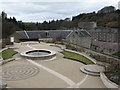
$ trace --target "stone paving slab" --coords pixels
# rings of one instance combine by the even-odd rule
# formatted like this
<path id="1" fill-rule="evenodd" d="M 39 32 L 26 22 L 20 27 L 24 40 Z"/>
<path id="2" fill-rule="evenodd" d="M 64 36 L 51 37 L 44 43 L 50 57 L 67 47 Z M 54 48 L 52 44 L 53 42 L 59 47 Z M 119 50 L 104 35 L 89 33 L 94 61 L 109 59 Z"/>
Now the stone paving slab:
<path id="1" fill-rule="evenodd" d="M 88 76 L 84 83 L 79 86 L 79 88 L 106 88 L 102 81 L 101 80 L 99 76 Z"/>
<path id="2" fill-rule="evenodd" d="M 85 75 L 86 75 L 78 71 L 77 71 L 77 65 L 74 64 L 74 65 L 70 65 L 69 61 L 70 62 L 70 60 L 64 59 L 62 56 L 62 55 L 59 55 L 57 56 L 58 58 L 55 60 L 51 62 L 43 62 L 41 64 L 42 64 L 56 71 L 58 71 L 63 74 L 65 75 L 71 79 L 75 82 L 77 83 L 78 81 L 82 80 Z M 69 71 L 68 69 L 71 69 L 72 67 L 73 71 L 70 71 L 70 72 L 72 72 L 71 74 L 70 73 L 65 73 Z M 80 75 L 81 76 L 81 80 L 79 76 L 77 77 L 77 74 L 79 72 L 79 74 L 78 75 Z M 67 61 L 66 63 L 67 63 L 66 66 L 65 65 L 63 65 L 63 62 L 64 62 L 64 64 L 65 64 L 65 61 Z M 68 67 L 66 71 L 64 71 L 65 69 L 64 66 L 66 67 Z M 78 67 L 85 66 L 82 64 Z M 75 71 L 75 74 L 73 74 L 73 71 Z M 73 62 L 75 62 L 75 61 L 71 61 L 72 63 L 73 64 Z M 74 68 L 76 67 L 76 69 L 74 70 Z M 75 77 L 77 78 L 75 79 Z M 95 82 L 94 84 L 96 84 Z M 70 65 L 70 68 L 69 65 Z M 73 77 L 74 77 L 74 80 Z M 71 66 L 73 66 L 71 67 Z M 72 76 L 72 75 L 74 75 Z M 74 76 L 76 76 L 74 77 Z M 37 48 L 37 47 L 36 48 Z M 61 59 L 60 58 L 61 58 Z M 55 62 L 56 62 L 56 63 Z M 62 63 L 61 62 L 62 62 Z M 80 64 L 80 63 L 79 63 Z M 60 65 L 61 64 L 61 65 Z M 80 74 L 81 73 L 81 74 Z M 71 74 L 72 74 L 72 75 Z M 103 85 L 104 86 L 104 85 Z"/>
<path id="3" fill-rule="evenodd" d="M 68 86 L 69 85 L 65 83 L 65 82 L 51 74 L 46 71 L 41 69 L 39 74 L 38 74 L 34 77 L 28 79 L 17 81 L 13 81 L 7 82 L 9 87 L 20 88 L 63 88 Z"/>
<path id="4" fill-rule="evenodd" d="M 58 88 L 63 87 L 61 88 L 66 87 L 69 85 L 62 80 L 58 78 L 46 71 L 40 68 L 39 71 L 40 69 L 39 73 L 32 77 L 26 78 L 27 79 L 16 80 L 12 80 L 4 81 L 7 83 L 8 87 L 19 88 L 46 88 L 44 87 L 49 88 Z M 3 65 L 2 69 L 3 68 L 4 71 L 4 68 L 11 67 L 15 65 L 18 66 L 23 65 L 27 65 L 25 66 L 29 65 L 34 66 L 34 65 L 30 63 L 25 60 L 21 60 L 17 61 L 13 61 L 4 65 Z M 22 71 L 20 69 L 19 68 L 18 72 Z M 28 74 L 28 70 L 26 73 Z M 15 72 L 14 70 L 13 72 Z"/>
<path id="5" fill-rule="evenodd" d="M 65 81 L 61 79 L 49 72 L 30 63 L 26 60 L 20 57 L 22 56 L 18 55 L 13 56 L 17 59 L 14 61 L 12 61 L 2 66 L 3 68 L 15 65 L 28 65 L 37 67 L 40 70 L 39 73 L 29 78 L 21 80 L 11 81 L 6 81 L 6 82 L 8 85 L 8 87 L 19 88 L 63 88 L 70 87 L 74 88 L 78 87 L 83 88 L 105 88 L 105 87 L 100 78 L 101 77 L 91 76 L 87 75 L 81 72 L 80 72 L 79 68 L 82 66 L 84 66 L 85 65 L 79 62 L 73 61 L 68 59 L 64 59 L 62 54 L 60 53 L 58 53 L 56 57 L 54 60 L 46 62 L 43 62 L 35 61 L 39 64 L 44 66 L 45 67 L 63 75 L 70 79 L 74 82 L 75 82 L 75 85 L 71 86 L 68 85 Z M 20 47 L 15 51 L 21 52 L 28 51 L 26 50 L 31 50 L 34 48 L 41 49 L 48 49 L 53 50 L 59 52 L 62 50 L 60 48 L 56 47 L 50 46 L 50 44 L 43 43 L 37 44 L 39 43 L 29 45 L 33 47 L 33 48 L 29 48 L 26 44 L 20 45 L 22 44 L 18 43 L 14 45 Z"/>
<path id="6" fill-rule="evenodd" d="M 84 69 L 84 67 L 80 67 L 80 71 L 89 75 L 100 76 L 100 74 L 98 73 L 89 72 Z"/>
<path id="7" fill-rule="evenodd" d="M 104 72 L 104 67 L 97 65 L 93 64 L 91 65 L 86 65 L 84 68 L 85 70 L 90 72 L 97 73 Z"/>
<path id="8" fill-rule="evenodd" d="M 94 64 L 90 64 L 92 65 L 85 65 L 81 67 L 80 68 L 81 71 L 87 74 L 94 75 L 100 75 L 100 72 L 104 72 L 105 71 L 104 67 Z"/>
<path id="9" fill-rule="evenodd" d="M 83 77 L 86 75 L 84 73 L 80 72 L 79 67 L 83 66 L 84 65 L 78 62 L 65 59 L 57 59 L 49 62 L 43 62 L 39 63 L 49 68 L 62 74 L 66 76 L 72 80 L 77 83 L 78 82 L 83 79 Z"/>

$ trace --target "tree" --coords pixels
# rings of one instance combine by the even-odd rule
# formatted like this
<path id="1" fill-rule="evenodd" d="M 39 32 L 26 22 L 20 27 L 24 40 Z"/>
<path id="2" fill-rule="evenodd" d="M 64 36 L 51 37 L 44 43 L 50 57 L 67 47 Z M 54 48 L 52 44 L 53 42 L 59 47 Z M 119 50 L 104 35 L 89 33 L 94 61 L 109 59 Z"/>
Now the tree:
<path id="1" fill-rule="evenodd" d="M 3 19 L 6 19 L 7 18 L 7 14 L 3 11 L 2 11 L 1 15 Z"/>
<path id="2" fill-rule="evenodd" d="M 17 23 L 16 18 L 14 16 L 12 20 L 14 23 Z"/>

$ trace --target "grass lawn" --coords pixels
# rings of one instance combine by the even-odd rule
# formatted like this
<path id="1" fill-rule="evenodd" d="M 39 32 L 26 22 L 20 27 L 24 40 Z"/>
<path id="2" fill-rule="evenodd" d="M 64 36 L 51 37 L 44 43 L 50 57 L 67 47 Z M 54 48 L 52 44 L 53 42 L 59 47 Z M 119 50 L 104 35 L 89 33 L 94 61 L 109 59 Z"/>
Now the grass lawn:
<path id="1" fill-rule="evenodd" d="M 92 61 L 85 57 L 79 54 L 73 52 L 67 51 L 63 51 L 64 57 L 67 58 L 68 58 L 80 61 L 81 62 L 88 64 L 94 64 Z"/>
<path id="2" fill-rule="evenodd" d="M 16 53 L 18 53 L 12 49 L 7 49 L 1 52 L 3 53 L 0 53 L 0 56 L 2 56 L 3 60 L 11 58 L 13 54 L 14 55 Z"/>
<path id="3" fill-rule="evenodd" d="M 120 52 L 116 53 L 112 55 L 116 56 L 120 57 Z"/>

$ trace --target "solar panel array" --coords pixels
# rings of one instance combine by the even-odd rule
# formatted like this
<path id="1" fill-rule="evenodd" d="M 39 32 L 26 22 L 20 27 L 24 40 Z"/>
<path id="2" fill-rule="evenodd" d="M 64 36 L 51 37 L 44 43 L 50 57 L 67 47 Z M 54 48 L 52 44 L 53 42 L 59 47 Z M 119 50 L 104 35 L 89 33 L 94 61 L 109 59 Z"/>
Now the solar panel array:
<path id="1" fill-rule="evenodd" d="M 67 31 L 61 30 L 62 31 L 58 30 L 60 31 L 55 30 L 57 31 L 50 31 L 49 33 L 49 37 L 53 38 L 56 37 L 66 38 L 67 36 L 71 31 L 67 30 L 69 31 L 65 30 Z"/>
<path id="2" fill-rule="evenodd" d="M 30 31 L 26 31 L 30 39 L 35 39 L 42 38 L 46 38 L 46 33 L 44 32 L 40 32 L 38 31 L 34 32 Z"/>
<path id="3" fill-rule="evenodd" d="M 39 30 L 41 31 L 35 30 L 37 31 L 17 31 L 17 33 L 21 35 L 23 39 L 32 39 L 45 38 L 53 38 L 60 37 L 64 39 L 65 38 L 73 31 L 77 32 L 78 35 L 85 37 L 86 35 L 86 37 L 91 35 L 88 33 L 89 32 L 78 30 Z M 26 34 L 27 32 L 27 36 Z M 26 33 L 25 34 L 25 32 L 26 32 Z"/>
<path id="4" fill-rule="evenodd" d="M 79 36 L 86 37 L 90 37 L 90 34 L 86 31 L 77 31 Z"/>
<path id="5" fill-rule="evenodd" d="M 22 38 L 27 39 L 28 38 L 24 31 L 16 31 L 16 33 L 18 33 Z"/>

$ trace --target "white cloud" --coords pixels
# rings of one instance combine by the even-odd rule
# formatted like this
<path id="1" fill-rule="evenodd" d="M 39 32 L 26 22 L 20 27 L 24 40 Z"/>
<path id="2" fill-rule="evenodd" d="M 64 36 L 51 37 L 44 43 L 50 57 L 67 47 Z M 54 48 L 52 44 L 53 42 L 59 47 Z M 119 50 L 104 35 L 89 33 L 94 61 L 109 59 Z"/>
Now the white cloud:
<path id="1" fill-rule="evenodd" d="M 17 20 L 30 21 L 42 21 L 46 20 L 48 21 L 54 19 L 61 19 L 74 16 L 79 14 L 81 13 L 97 11 L 104 7 L 104 6 L 108 6 L 112 5 L 116 7 L 117 9 L 118 1 L 119 0 L 108 0 L 110 1 L 106 0 L 85 0 L 83 1 L 77 0 L 73 2 L 71 1 L 73 0 L 69 0 L 69 3 L 68 0 L 64 0 L 64 2 L 61 0 L 59 1 L 61 2 L 56 2 L 59 0 L 57 0 L 54 2 L 50 2 L 51 0 L 48 2 L 46 2 L 47 0 L 46 1 L 44 0 L 45 2 L 37 2 L 36 0 L 33 2 L 29 0 L 29 2 L 26 0 L 22 1 L 16 0 L 13 1 L 17 1 L 15 2 L 12 1 L 14 0 L 1 0 L 0 3 L 0 11 L 6 10 L 4 11 L 7 12 L 8 16 L 11 17 L 9 16 L 13 17 L 13 16 L 17 18 Z"/>
<path id="2" fill-rule="evenodd" d="M 118 0 L 83 0 L 85 1 L 81 0 L 0 0 L 0 2 L 113 2 L 111 3 L 116 2 L 120 1 Z"/>

